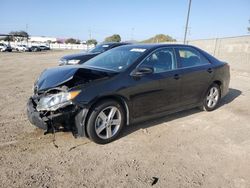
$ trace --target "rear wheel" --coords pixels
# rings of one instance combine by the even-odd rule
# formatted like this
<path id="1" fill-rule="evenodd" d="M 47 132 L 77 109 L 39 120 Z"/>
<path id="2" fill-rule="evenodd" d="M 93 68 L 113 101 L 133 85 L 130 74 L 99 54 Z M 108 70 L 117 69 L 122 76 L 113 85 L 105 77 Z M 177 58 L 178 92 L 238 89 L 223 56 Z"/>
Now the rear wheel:
<path id="1" fill-rule="evenodd" d="M 87 123 L 87 132 L 90 139 L 96 143 L 101 144 L 105 144 L 110 142 L 116 139 L 123 127 L 125 118 L 123 107 L 117 102 L 113 100 L 104 100 L 106 101 L 102 101 L 95 105 L 95 106 L 91 112 Z"/>
<path id="2" fill-rule="evenodd" d="M 216 84 L 212 84 L 208 90 L 205 97 L 203 101 L 203 110 L 207 111 L 211 111 L 215 109 L 217 106 L 219 102 L 221 94 L 220 87 Z"/>

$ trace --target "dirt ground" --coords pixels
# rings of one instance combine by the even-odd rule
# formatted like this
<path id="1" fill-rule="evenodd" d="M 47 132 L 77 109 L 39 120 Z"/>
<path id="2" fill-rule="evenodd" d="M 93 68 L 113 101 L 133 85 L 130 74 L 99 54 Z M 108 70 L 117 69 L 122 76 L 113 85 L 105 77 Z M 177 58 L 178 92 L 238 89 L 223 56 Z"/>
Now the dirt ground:
<path id="1" fill-rule="evenodd" d="M 28 98 L 32 93 L 32 85 L 42 70 L 48 67 L 57 66 L 58 59 L 63 55 L 72 53 L 72 51 L 53 51 L 49 52 L 29 53 L 0 53 L 0 157 L 0 187 L 116 187 L 225 187 L 246 188 L 250 186 L 250 73 L 237 72 L 232 70 L 231 75 L 230 92 L 223 100 L 219 108 L 212 112 L 205 112 L 195 109 L 186 111 L 148 122 L 126 127 L 120 139 L 107 145 L 98 145 L 85 138 L 75 139 L 71 133 L 56 133 L 56 142 L 58 149 L 53 144 L 53 135 L 43 135 L 43 131 L 37 129 L 28 122 L 26 115 L 26 103 Z"/>

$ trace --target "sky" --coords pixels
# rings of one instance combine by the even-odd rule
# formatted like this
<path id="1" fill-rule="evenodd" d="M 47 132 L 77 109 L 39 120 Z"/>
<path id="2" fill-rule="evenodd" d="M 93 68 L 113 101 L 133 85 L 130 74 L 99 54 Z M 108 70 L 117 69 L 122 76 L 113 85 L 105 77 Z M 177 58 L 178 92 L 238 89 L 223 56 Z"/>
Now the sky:
<path id="1" fill-rule="evenodd" d="M 1 12 L 0 23 L 0 34 L 6 34 L 12 31 L 23 30 L 27 30 L 30 35 L 39 36 L 48 36 L 62 38 L 67 38 L 71 37 L 86 40 L 90 38 L 94 38 L 101 42 L 108 36 L 119 33 L 123 41 L 130 40 L 143 40 L 151 37 L 157 34 L 166 34 L 171 36 L 179 41 L 183 40 L 189 0 L 0 0 L 0 8 Z M 189 27 L 187 36 L 189 40 L 221 37 L 238 36 L 248 34 L 247 27 L 250 27 L 250 0 L 192 0 Z"/>

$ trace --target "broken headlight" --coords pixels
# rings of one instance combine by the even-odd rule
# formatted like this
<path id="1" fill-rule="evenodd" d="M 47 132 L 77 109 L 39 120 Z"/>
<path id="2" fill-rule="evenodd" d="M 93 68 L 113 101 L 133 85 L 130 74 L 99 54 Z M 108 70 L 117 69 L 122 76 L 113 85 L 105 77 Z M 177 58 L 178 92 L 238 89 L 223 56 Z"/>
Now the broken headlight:
<path id="1" fill-rule="evenodd" d="M 59 66 L 64 65 L 68 64 L 67 63 L 67 60 L 62 58 L 59 60 Z"/>
<path id="2" fill-rule="evenodd" d="M 72 99 L 73 99 L 81 92 L 79 91 L 73 91 L 69 92 L 62 92 L 55 94 L 50 95 L 42 97 L 37 104 L 37 108 L 36 106 L 37 111 L 54 111 L 62 107 L 66 106 L 70 104 L 72 104 Z"/>

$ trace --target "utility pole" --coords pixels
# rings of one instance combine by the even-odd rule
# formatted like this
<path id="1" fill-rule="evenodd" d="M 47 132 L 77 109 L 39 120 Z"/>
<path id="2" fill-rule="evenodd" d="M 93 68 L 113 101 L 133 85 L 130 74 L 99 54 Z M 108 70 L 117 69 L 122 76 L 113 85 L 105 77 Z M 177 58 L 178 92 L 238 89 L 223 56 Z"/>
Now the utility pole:
<path id="1" fill-rule="evenodd" d="M 131 41 L 135 40 L 134 39 L 134 28 L 131 28 Z"/>
<path id="2" fill-rule="evenodd" d="M 90 41 L 92 37 L 91 33 L 91 29 L 88 30 L 89 34 L 89 39 Z M 87 42 L 87 52 L 89 49 L 89 44 Z"/>
<path id="3" fill-rule="evenodd" d="M 246 28 L 248 29 L 248 33 L 250 33 L 250 27 Z M 249 20 L 249 25 L 250 23 L 250 18 Z"/>
<path id="4" fill-rule="evenodd" d="M 184 40 L 184 44 L 186 44 L 187 31 L 188 31 L 189 18 L 191 6 L 192 0 L 189 0 L 189 4 L 187 16 L 186 24 L 185 29 Z"/>
<path id="5" fill-rule="evenodd" d="M 26 31 L 28 34 L 28 24 L 26 24 Z"/>
<path id="6" fill-rule="evenodd" d="M 26 32 L 28 35 L 28 24 L 26 22 Z M 28 45 L 28 38 L 29 36 L 27 35 L 26 41 L 27 43 L 27 47 Z"/>
<path id="7" fill-rule="evenodd" d="M 91 40 L 92 39 L 91 30 L 90 28 L 89 30 L 89 40 Z"/>

